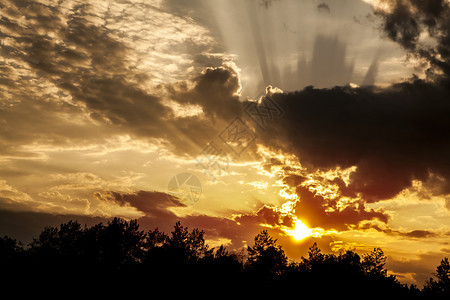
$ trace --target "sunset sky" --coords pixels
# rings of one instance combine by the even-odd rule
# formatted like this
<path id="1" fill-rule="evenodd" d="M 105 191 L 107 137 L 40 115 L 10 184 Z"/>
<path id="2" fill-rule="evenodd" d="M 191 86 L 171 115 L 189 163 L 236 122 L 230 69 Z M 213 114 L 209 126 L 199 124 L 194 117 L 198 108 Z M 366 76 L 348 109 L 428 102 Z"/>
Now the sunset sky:
<path id="1" fill-rule="evenodd" d="M 387 269 L 402 282 L 422 285 L 444 256 L 450 256 L 450 0 L 134 0 L 112 1 L 0 0 L 0 232 L 29 243 L 44 227 L 75 219 L 88 226 L 115 217 L 138 218 L 142 228 L 170 232 L 177 219 L 185 226 L 202 228 L 211 247 L 222 244 L 237 251 L 253 243 L 253 237 L 264 228 L 279 241 L 289 258 L 298 260 L 315 240 L 323 251 L 336 253 L 350 249 L 362 253 L 380 246 L 388 256 Z"/>

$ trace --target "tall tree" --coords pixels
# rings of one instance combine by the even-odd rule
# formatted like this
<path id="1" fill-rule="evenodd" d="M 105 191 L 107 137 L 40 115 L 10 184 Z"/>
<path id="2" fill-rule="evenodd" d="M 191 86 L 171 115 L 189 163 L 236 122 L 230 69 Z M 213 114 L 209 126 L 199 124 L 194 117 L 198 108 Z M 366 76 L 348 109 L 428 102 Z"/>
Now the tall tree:
<path id="1" fill-rule="evenodd" d="M 314 242 L 312 246 L 309 247 L 308 256 L 308 258 L 306 258 L 302 257 L 302 264 L 307 270 L 311 270 L 314 266 L 317 266 L 321 264 L 325 261 L 325 256 L 321 251 L 316 242 Z"/>
<path id="2" fill-rule="evenodd" d="M 270 236 L 269 235 L 267 230 L 262 230 L 254 239 L 254 245 L 247 248 L 248 254 L 248 262 L 247 266 L 249 270 L 257 272 L 266 277 L 280 276 L 287 266 L 287 258 L 284 251 L 281 246 L 276 244 L 277 240 Z"/>
<path id="3" fill-rule="evenodd" d="M 383 250 L 380 248 L 374 248 L 372 251 L 363 255 L 362 266 L 365 273 L 370 276 L 379 277 L 385 277 L 387 273 L 387 271 L 384 267 L 386 262 L 387 257 L 384 254 Z"/>
<path id="4" fill-rule="evenodd" d="M 145 234 L 144 232 L 139 230 L 139 226 L 136 220 L 131 220 L 128 222 L 119 218 L 114 218 L 112 221 L 108 222 L 108 225 L 104 227 L 100 234 L 100 241 L 102 254 L 104 261 L 108 263 L 111 266 L 119 267 L 120 265 L 125 264 L 140 262 L 143 257 L 144 252 Z"/>
<path id="5" fill-rule="evenodd" d="M 443 260 L 442 258 L 440 265 L 436 268 L 436 272 L 434 274 L 437 280 L 432 279 L 434 278 L 429 278 L 426 282 L 424 286 L 424 291 L 429 294 L 444 296 L 450 296 L 450 265 L 449 260 L 446 256 Z"/>

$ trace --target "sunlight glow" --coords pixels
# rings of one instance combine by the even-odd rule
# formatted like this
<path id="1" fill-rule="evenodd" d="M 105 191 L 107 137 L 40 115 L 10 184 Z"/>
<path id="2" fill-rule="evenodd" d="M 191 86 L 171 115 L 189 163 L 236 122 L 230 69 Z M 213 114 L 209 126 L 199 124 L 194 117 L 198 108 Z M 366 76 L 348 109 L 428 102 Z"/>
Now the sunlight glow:
<path id="1" fill-rule="evenodd" d="M 312 231 L 312 230 L 305 225 L 302 221 L 298 220 L 296 220 L 294 229 L 291 230 L 290 235 L 296 240 L 301 240 L 311 235 Z"/>
<path id="2" fill-rule="evenodd" d="M 290 200 L 297 200 L 299 199 L 298 195 L 297 195 L 294 193 L 290 194 L 283 189 L 281 190 L 280 190 L 278 194 L 279 194 L 279 196 L 285 199 Z"/>
<path id="3" fill-rule="evenodd" d="M 393 10 L 393 6 L 389 1 L 381 0 L 362 0 L 372 6 L 375 10 L 378 10 L 389 13 L 390 12 Z"/>

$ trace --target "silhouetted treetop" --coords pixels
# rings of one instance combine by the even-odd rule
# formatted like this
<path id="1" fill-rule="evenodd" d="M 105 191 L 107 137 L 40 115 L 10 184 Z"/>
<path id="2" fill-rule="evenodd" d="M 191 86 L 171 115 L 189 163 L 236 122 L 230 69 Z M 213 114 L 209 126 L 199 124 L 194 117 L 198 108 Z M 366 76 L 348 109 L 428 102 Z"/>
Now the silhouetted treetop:
<path id="1" fill-rule="evenodd" d="M 6 263 L 10 262 L 10 261 L 15 259 L 20 255 L 22 254 L 23 250 L 21 243 L 20 243 L 16 240 L 9 237 L 5 235 L 4 237 L 0 237 L 0 265 Z"/>
<path id="2" fill-rule="evenodd" d="M 379 276 L 383 277 L 387 275 L 387 271 L 384 267 L 387 258 L 381 248 L 374 248 L 372 251 L 364 255 L 363 254 L 362 266 L 365 273 L 370 276 Z"/>
<path id="3" fill-rule="evenodd" d="M 432 274 L 436 277 L 436 280 L 430 277 L 426 282 L 424 286 L 424 291 L 426 295 L 430 295 L 437 296 L 435 295 L 450 297 L 450 265 L 449 260 L 446 256 L 441 262 L 439 266 L 436 267 L 436 272 Z"/>
<path id="4" fill-rule="evenodd" d="M 287 258 L 281 246 L 276 244 L 277 240 L 272 237 L 268 234 L 267 230 L 262 230 L 254 239 L 254 245 L 247 248 L 248 254 L 248 258 L 247 267 L 248 269 L 259 273 L 264 276 L 277 276 L 282 274 L 287 265 Z"/>
<path id="5" fill-rule="evenodd" d="M 308 256 L 308 258 L 302 258 L 303 263 L 308 270 L 311 270 L 312 266 L 318 265 L 324 262 L 325 258 L 325 256 L 318 247 L 316 242 L 314 242 L 312 246 L 309 247 Z"/>

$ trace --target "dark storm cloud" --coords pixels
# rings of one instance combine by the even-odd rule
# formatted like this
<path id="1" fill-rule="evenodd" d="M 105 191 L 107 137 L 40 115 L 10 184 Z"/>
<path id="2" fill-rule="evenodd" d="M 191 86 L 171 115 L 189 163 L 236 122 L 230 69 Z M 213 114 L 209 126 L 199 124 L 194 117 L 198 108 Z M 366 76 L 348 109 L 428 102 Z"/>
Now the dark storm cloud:
<path id="1" fill-rule="evenodd" d="M 446 76 L 450 76 L 450 12 L 449 3 L 444 0 L 431 0 L 427 1 L 413 0 L 408 1 L 387 1 L 391 6 L 391 12 L 376 11 L 376 14 L 382 18 L 384 22 L 383 27 L 384 31 L 389 38 L 401 44 L 404 48 L 408 50 L 415 56 L 424 60 L 430 64 L 428 71 L 430 75 L 434 75 L 438 71 L 442 71 Z M 437 46 L 430 46 L 425 42 L 420 39 L 420 35 L 425 32 L 428 33 L 430 37 L 436 41 Z"/>
<path id="2" fill-rule="evenodd" d="M 283 178 L 283 183 L 286 184 L 291 187 L 296 187 L 298 186 L 308 178 L 298 175 L 292 174 L 290 175 L 288 175 Z"/>
<path id="3" fill-rule="evenodd" d="M 395 1 L 396 4 L 391 14 L 380 12 L 385 21 L 384 29 L 388 36 L 416 55 L 428 61 L 435 75 L 427 81 L 415 78 L 383 89 L 368 87 L 359 88 L 337 87 L 330 89 L 316 89 L 309 87 L 297 92 L 276 94 L 272 97 L 285 111 L 284 117 L 268 125 L 267 136 L 262 136 L 266 145 L 296 154 L 304 165 L 312 170 L 319 169 L 347 168 L 351 166 L 357 166 L 357 170 L 351 174 L 349 185 L 340 184 L 342 195 L 354 197 L 358 193 L 367 203 L 392 198 L 404 189 L 410 187 L 413 180 L 426 181 L 430 171 L 445 178 L 444 187 L 439 191 L 443 194 L 450 192 L 450 140 L 448 136 L 450 129 L 450 92 L 448 67 L 450 55 L 449 31 L 450 9 L 448 3 L 441 1 L 432 1 L 426 5 L 419 1 Z M 426 48 L 418 43 L 419 36 L 422 31 L 427 31 L 438 42 L 434 48 Z M 375 74 L 376 60 L 371 69 Z M 412 14 L 411 6 L 416 8 Z M 368 83 L 374 81 L 368 78 Z"/>
<path id="4" fill-rule="evenodd" d="M 256 213 L 250 214 L 244 214 L 240 216 L 235 219 L 238 223 L 249 224 L 253 223 L 256 224 L 266 224 L 273 227 L 282 226 L 293 227 L 293 221 L 292 216 L 288 215 L 284 215 L 272 207 L 264 205 Z"/>
<path id="5" fill-rule="evenodd" d="M 163 192 L 149 191 L 139 191 L 135 193 L 128 194 L 110 191 L 103 193 L 97 192 L 93 195 L 99 200 L 109 202 L 107 201 L 114 202 L 121 206 L 130 205 L 136 208 L 147 215 L 152 216 L 154 211 L 158 211 L 163 210 L 164 212 L 166 207 L 172 206 L 177 204 L 178 202 L 176 198 L 168 194 Z M 170 211 L 166 213 L 171 214 Z"/>
<path id="6" fill-rule="evenodd" d="M 385 22 L 384 29 L 387 34 L 389 38 L 400 43 L 400 44 L 406 48 L 413 48 L 416 43 L 420 33 L 419 25 L 417 21 L 414 17 L 410 15 L 409 11 L 409 7 L 401 1 L 397 1 L 398 4 L 392 14 L 387 15 Z"/>
<path id="7" fill-rule="evenodd" d="M 312 169 L 332 169 L 337 167 L 346 168 L 357 165 L 357 170 L 351 174 L 349 186 L 341 185 L 346 188 L 345 196 L 359 192 L 365 201 L 372 202 L 393 197 L 405 188 L 409 187 L 413 179 L 422 180 L 427 179 L 429 170 L 447 178 L 450 174 L 450 141 L 447 137 L 450 130 L 450 113 L 449 90 L 443 86 L 417 80 L 412 82 L 407 82 L 384 89 L 336 87 L 332 89 L 315 89 L 310 87 L 298 92 L 283 94 L 276 94 L 271 97 L 286 111 L 284 117 L 268 125 L 267 135 L 261 136 L 266 145 L 296 154 L 303 165 Z"/>
<path id="8" fill-rule="evenodd" d="M 197 104 L 201 106 L 206 116 L 211 119 L 221 118 L 220 119 L 230 120 L 242 113 L 242 106 L 237 93 L 240 88 L 239 78 L 235 72 L 229 68 L 219 67 L 214 68 L 207 68 L 203 73 L 192 80 L 195 88 L 182 90 L 172 90 L 172 98 L 181 103 Z"/>

